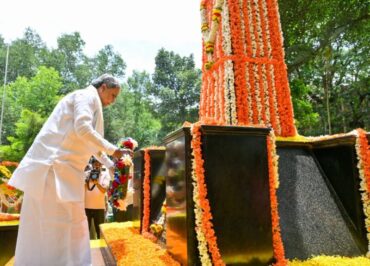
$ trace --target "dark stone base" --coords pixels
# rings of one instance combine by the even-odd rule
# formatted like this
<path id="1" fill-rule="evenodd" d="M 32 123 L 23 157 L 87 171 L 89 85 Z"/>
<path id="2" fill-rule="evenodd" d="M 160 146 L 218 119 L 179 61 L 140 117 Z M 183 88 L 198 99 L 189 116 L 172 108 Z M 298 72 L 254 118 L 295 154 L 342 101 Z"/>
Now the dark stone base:
<path id="1" fill-rule="evenodd" d="M 296 147 L 278 147 L 279 163 L 279 174 L 280 186 L 277 193 L 279 206 L 280 224 L 286 257 L 289 259 L 297 258 L 302 259 L 307 259 L 313 256 L 325 254 L 326 255 L 357 256 L 363 254 L 357 238 L 351 229 L 351 223 L 346 212 L 327 179 L 319 164 L 317 162 L 314 155 L 309 148 L 295 145 Z"/>
<path id="2" fill-rule="evenodd" d="M 228 265 L 270 265 L 273 260 L 270 204 L 266 141 L 268 129 L 239 127 L 213 126 L 202 126 L 202 150 L 204 162 L 205 178 L 212 215 L 214 228 L 217 238 L 217 242 L 223 261 Z M 190 145 L 191 137 L 189 128 L 183 128 L 165 137 L 166 153 L 165 163 L 166 167 L 167 233 L 167 250 L 183 265 L 200 265 L 195 232 L 193 189 L 191 174 L 191 150 Z"/>
<path id="3" fill-rule="evenodd" d="M 165 199 L 165 176 L 163 164 L 165 154 L 165 150 L 160 150 L 155 149 L 149 150 L 150 162 L 150 179 L 151 181 L 150 186 L 151 190 L 150 201 L 150 224 L 157 220 L 159 217 L 161 212 L 161 208 Z M 143 195 L 144 163 L 145 165 L 144 156 L 144 152 L 145 151 L 141 150 L 134 153 L 134 202 L 132 212 L 133 221 L 141 226 L 142 219 L 143 213 Z"/>

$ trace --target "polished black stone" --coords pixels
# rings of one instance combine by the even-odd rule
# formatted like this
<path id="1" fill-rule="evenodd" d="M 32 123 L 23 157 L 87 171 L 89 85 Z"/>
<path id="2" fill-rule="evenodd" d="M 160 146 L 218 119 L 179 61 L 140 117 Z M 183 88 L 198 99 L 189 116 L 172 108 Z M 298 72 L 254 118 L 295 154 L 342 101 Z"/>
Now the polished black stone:
<path id="1" fill-rule="evenodd" d="M 150 224 L 157 220 L 160 215 L 161 208 L 165 199 L 166 192 L 165 191 L 165 178 L 163 165 L 165 153 L 165 150 L 160 150 L 155 149 L 149 150 L 150 162 L 150 178 L 151 182 L 150 187 L 151 192 L 150 195 Z M 143 189 L 144 167 L 144 154 L 143 149 L 134 153 L 134 181 L 133 220 L 140 223 L 135 224 L 141 224 L 143 212 Z"/>
<path id="2" fill-rule="evenodd" d="M 205 178 L 211 210 L 213 217 L 213 223 L 218 245 L 223 261 L 228 265 L 270 265 L 273 260 L 270 204 L 266 141 L 267 129 L 261 129 L 240 127 L 202 126 L 202 149 L 204 162 Z M 167 230 L 167 249 L 182 265 L 200 265 L 197 248 L 197 240 L 195 235 L 194 206 L 192 197 L 193 189 L 191 175 L 191 154 L 190 143 L 191 137 L 189 128 L 183 128 L 165 137 L 166 154 L 165 163 L 166 167 Z"/>

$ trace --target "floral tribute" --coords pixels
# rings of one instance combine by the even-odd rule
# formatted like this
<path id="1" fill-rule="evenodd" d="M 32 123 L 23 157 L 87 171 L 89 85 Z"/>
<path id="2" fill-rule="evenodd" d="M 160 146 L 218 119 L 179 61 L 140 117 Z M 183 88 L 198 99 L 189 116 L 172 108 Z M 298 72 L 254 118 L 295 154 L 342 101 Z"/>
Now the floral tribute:
<path id="1" fill-rule="evenodd" d="M 14 162 L 6 161 L 4 161 L 0 163 L 0 206 L 2 208 L 1 204 L 5 205 L 7 209 L 17 207 L 22 200 L 23 198 L 23 193 L 15 188 L 9 185 L 8 186 L 8 181 L 10 178 L 12 174 L 12 170 L 14 170 L 18 165 L 18 163 Z M 0 208 L 0 213 L 2 209 Z"/>
<path id="2" fill-rule="evenodd" d="M 128 182 L 132 177 L 132 170 L 133 164 L 132 159 L 130 155 L 125 154 L 122 158 L 118 159 L 115 163 L 115 167 L 114 178 L 108 191 L 108 198 L 112 205 L 120 210 L 126 210 L 125 197 L 126 199 L 128 188 Z M 124 138 L 119 141 L 118 146 L 119 148 L 128 149 L 134 151 L 138 146 L 137 141 L 131 138 Z"/>
<path id="3" fill-rule="evenodd" d="M 101 226 L 105 239 L 116 260 L 118 266 L 123 265 L 146 265 L 169 266 L 180 266 L 180 263 L 173 259 L 167 251 L 140 234 L 138 230 L 134 229 L 132 223 L 128 222 L 122 223 L 106 223 Z"/>
<path id="4" fill-rule="evenodd" d="M 150 146 L 152 147 L 145 148 L 144 151 L 144 169 L 143 190 L 143 208 L 142 229 L 142 233 L 145 233 L 150 232 L 150 185 L 151 169 L 150 165 L 151 161 L 150 152 L 152 150 L 164 150 L 165 148 L 161 146 L 160 147 L 156 146 Z"/>
<path id="5" fill-rule="evenodd" d="M 286 67 L 284 60 L 283 42 L 277 0 L 258 0 L 250 1 L 228 0 L 202 0 L 201 5 L 201 27 L 203 38 L 203 66 L 202 85 L 199 116 L 201 121 L 207 118 L 212 118 L 226 125 L 265 125 L 273 128 L 276 135 L 285 137 L 297 135 L 294 123 L 294 118 Z"/>
<path id="6" fill-rule="evenodd" d="M 356 129 L 356 143 L 355 145 L 358 162 L 357 166 L 359 170 L 360 182 L 361 199 L 362 199 L 364 213 L 365 215 L 365 223 L 368 241 L 368 251 L 367 255 L 370 256 L 370 146 L 366 135 L 366 131 L 362 129 Z"/>
<path id="7" fill-rule="evenodd" d="M 204 173 L 204 160 L 202 159 L 201 140 L 201 133 L 200 128 L 202 124 L 199 122 L 192 125 L 191 130 L 192 137 L 191 144 L 193 158 L 192 165 L 193 193 L 193 199 L 195 208 L 194 211 L 195 213 L 196 235 L 198 242 L 198 247 L 200 259 L 202 265 L 225 265 L 218 248 L 216 235 L 214 229 L 213 230 L 212 216 L 210 204 L 207 198 L 207 190 Z"/>
<path id="8" fill-rule="evenodd" d="M 278 161 L 278 156 L 276 150 L 276 141 L 273 129 L 267 137 L 267 144 L 268 164 L 269 182 L 271 213 L 272 223 L 273 245 L 274 256 L 276 260 L 275 266 L 282 266 L 287 265 L 287 260 L 285 257 L 285 253 L 283 243 L 281 236 L 280 224 L 279 220 L 278 207 L 278 202 L 276 192 L 279 186 Z"/>

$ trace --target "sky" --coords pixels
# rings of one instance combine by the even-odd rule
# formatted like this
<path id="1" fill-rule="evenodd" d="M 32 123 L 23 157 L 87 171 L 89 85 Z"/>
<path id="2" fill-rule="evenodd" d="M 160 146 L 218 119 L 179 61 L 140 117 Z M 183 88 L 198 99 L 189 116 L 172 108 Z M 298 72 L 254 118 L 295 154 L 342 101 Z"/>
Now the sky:
<path id="1" fill-rule="evenodd" d="M 159 49 L 163 48 L 184 56 L 194 55 L 196 66 L 201 68 L 201 39 L 199 6 L 200 0 L 106 0 L 102 1 L 94 0 L 90 1 L 86 0 L 5 0 L 0 2 L 0 34 L 8 43 L 22 37 L 26 28 L 29 27 L 39 34 L 41 38 L 46 44 L 48 48 L 56 48 L 57 38 L 64 34 L 70 34 L 78 31 L 86 44 L 84 52 L 90 57 L 94 55 L 106 45 L 111 44 L 115 51 L 119 53 L 127 64 L 126 76 L 130 75 L 133 70 L 153 72 L 155 66 L 154 59 Z"/>

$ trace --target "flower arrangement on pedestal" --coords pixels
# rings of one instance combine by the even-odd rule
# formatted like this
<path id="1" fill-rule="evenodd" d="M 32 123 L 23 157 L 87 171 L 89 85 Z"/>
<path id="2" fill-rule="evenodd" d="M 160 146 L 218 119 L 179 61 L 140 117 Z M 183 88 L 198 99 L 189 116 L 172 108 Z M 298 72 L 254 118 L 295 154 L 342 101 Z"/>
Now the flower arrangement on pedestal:
<path id="1" fill-rule="evenodd" d="M 12 162 L 3 162 L 1 163 L 0 164 L 0 212 L 3 211 L 3 207 L 4 205 L 6 209 L 12 208 L 17 208 L 23 197 L 23 193 L 19 190 L 16 189 L 8 184 L 8 180 L 9 180 L 12 174 L 12 171 L 8 169 L 12 167 L 16 168 L 15 167 L 19 164 L 18 163 Z"/>
<path id="2" fill-rule="evenodd" d="M 133 173 L 132 169 L 133 165 L 132 159 L 130 155 L 125 154 L 122 158 L 118 159 L 115 163 L 115 167 L 114 178 L 108 191 L 109 200 L 114 207 L 120 210 L 126 210 L 126 204 L 125 200 L 127 196 L 128 188 L 128 183 L 131 178 Z M 131 138 L 125 138 L 120 140 L 118 146 L 123 149 L 128 149 L 134 151 L 138 146 L 137 141 Z"/>

